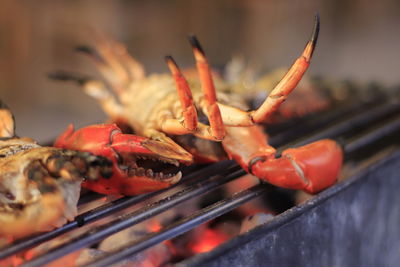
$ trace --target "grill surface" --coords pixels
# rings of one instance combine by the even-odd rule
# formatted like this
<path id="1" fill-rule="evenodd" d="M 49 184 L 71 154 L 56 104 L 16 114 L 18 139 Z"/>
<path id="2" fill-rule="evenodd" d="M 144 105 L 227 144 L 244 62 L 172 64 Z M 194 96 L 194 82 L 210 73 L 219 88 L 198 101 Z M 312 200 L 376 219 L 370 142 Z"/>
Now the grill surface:
<path id="1" fill-rule="evenodd" d="M 243 235 L 239 236 L 208 253 L 201 254 L 176 265 L 180 267 L 187 266 L 230 266 L 233 262 L 235 266 L 383 266 L 398 266 L 400 245 L 399 237 L 400 233 L 400 214 L 398 206 L 400 199 L 397 189 L 400 185 L 398 171 L 400 167 L 400 150 L 384 159 L 337 185 L 324 191 L 310 201 L 289 210 L 263 225 Z"/>
<path id="2" fill-rule="evenodd" d="M 0 250 L 0 259 L 7 257 L 30 248 L 66 233 L 73 233 L 78 227 L 92 223 L 111 216 L 124 209 L 165 194 L 167 196 L 118 217 L 92 227 L 88 231 L 73 238 L 65 243 L 59 245 L 50 250 L 45 254 L 32 259 L 22 265 L 26 267 L 41 266 L 74 251 L 90 246 L 117 232 L 144 221 L 197 196 L 208 193 L 246 173 L 232 161 L 224 161 L 208 166 L 192 166 L 183 170 L 184 178 L 183 182 L 165 190 L 135 197 L 123 197 L 81 214 L 73 221 L 56 230 L 16 241 Z M 298 119 L 280 125 L 267 127 L 271 133 L 271 143 L 282 150 L 288 147 L 299 146 L 323 138 L 333 138 L 338 140 L 343 144 L 346 157 L 346 164 L 358 163 L 375 154 L 379 151 L 398 144 L 395 137 L 400 131 L 400 104 L 390 102 L 382 96 L 372 100 L 356 103 L 342 103 L 332 110 Z M 201 224 L 228 212 L 246 202 L 270 191 L 273 187 L 267 184 L 260 184 L 217 202 L 195 212 L 189 217 L 179 220 L 155 233 L 150 234 L 121 248 L 106 254 L 87 266 L 107 266 L 161 242 L 170 239 L 188 231 Z M 89 194 L 81 199 L 80 204 L 88 203 L 93 200 L 102 197 L 95 194 Z M 332 188 L 339 188 L 344 187 L 339 183 Z"/>

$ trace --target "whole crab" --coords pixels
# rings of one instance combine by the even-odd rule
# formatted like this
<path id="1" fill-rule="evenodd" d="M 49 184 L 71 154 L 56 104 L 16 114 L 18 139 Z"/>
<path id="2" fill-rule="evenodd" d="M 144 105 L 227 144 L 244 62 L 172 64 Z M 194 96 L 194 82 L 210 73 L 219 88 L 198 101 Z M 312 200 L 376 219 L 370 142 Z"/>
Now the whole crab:
<path id="1" fill-rule="evenodd" d="M 77 203 L 80 193 L 80 184 L 84 178 L 94 180 L 100 176 L 111 177 L 110 161 L 105 158 L 86 152 L 75 151 L 51 147 L 42 147 L 29 137 L 20 138 L 15 135 L 14 124 L 14 118 L 7 106 L 0 102 L 0 227 L 0 237 L 17 238 L 39 232 L 47 231 L 62 225 L 68 220 L 72 220 L 77 214 Z"/>
<path id="2" fill-rule="evenodd" d="M 127 53 L 125 48 L 120 44 L 110 40 L 103 40 L 96 42 L 96 49 L 86 46 L 77 48 L 78 51 L 88 54 L 105 78 L 117 97 L 109 91 L 104 83 L 74 73 L 62 72 L 52 73 L 51 78 L 76 81 L 84 88 L 85 92 L 98 100 L 106 113 L 115 121 L 130 126 L 136 134 L 146 137 L 163 145 L 162 149 L 154 147 L 153 151 L 169 158 L 189 164 L 196 160 L 217 161 L 228 158 L 236 160 L 244 170 L 272 184 L 285 188 L 298 189 L 313 193 L 320 191 L 335 183 L 342 164 L 343 153 L 341 148 L 335 141 L 324 139 L 301 147 L 287 149 L 278 156 L 275 149 L 268 144 L 268 138 L 259 125 L 271 116 L 297 85 L 308 67 L 316 44 L 319 30 L 319 17 L 316 16 L 313 32 L 302 54 L 294 63 L 286 74 L 270 93 L 260 107 L 248 112 L 248 107 L 241 96 L 223 89 L 227 86 L 221 78 L 213 76 L 203 50 L 195 37 L 190 37 L 197 68 L 198 76 L 191 73 L 185 78 L 172 57 L 167 56 L 166 61 L 172 75 L 168 74 L 154 74 L 146 76 L 143 67 Z M 100 131 L 95 132 L 85 129 L 80 129 L 79 146 L 71 128 L 57 140 L 56 146 L 77 149 L 93 139 L 98 140 L 108 140 L 111 135 Z M 129 150 L 131 145 L 127 142 L 118 149 Z M 153 180 L 154 176 L 145 174 L 144 179 Z M 113 126 L 102 126 L 109 132 L 107 128 Z"/>

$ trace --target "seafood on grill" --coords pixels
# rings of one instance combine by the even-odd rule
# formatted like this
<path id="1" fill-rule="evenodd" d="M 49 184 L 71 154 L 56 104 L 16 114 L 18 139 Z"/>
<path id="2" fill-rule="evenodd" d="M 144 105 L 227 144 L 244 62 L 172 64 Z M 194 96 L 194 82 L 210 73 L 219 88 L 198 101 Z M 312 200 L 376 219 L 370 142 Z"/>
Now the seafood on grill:
<path id="1" fill-rule="evenodd" d="M 320 140 L 301 147 L 288 149 L 278 155 L 275 148 L 268 144 L 268 138 L 259 124 L 267 120 L 286 99 L 301 79 L 308 67 L 316 45 L 319 29 L 319 18 L 317 14 L 311 37 L 301 55 L 271 92 L 259 108 L 250 111 L 244 100 L 240 95 L 225 89 L 228 85 L 224 80 L 212 73 L 204 52 L 197 39 L 193 36 L 189 38 L 195 58 L 198 75 L 191 73 L 184 75 L 170 55 L 165 58 L 171 74 L 155 74 L 146 76 L 143 66 L 129 55 L 123 45 L 111 40 L 104 39 L 96 43 L 96 48 L 84 46 L 76 49 L 90 56 L 98 69 L 106 77 L 107 84 L 75 73 L 67 72 L 56 72 L 50 75 L 54 79 L 75 81 L 81 85 L 86 93 L 98 100 L 106 113 L 117 123 L 130 126 L 136 134 L 164 144 L 163 156 L 176 159 L 183 163 L 189 164 L 195 161 L 217 161 L 228 158 L 236 160 L 244 170 L 263 180 L 280 187 L 303 190 L 310 193 L 316 193 L 335 183 L 342 164 L 343 154 L 341 147 L 333 140 Z M 74 145 L 74 138 L 70 138 L 62 147 L 80 149 Z M 86 141 L 103 134 L 87 131 Z M 108 90 L 107 85 L 113 89 L 113 93 Z"/>
<path id="2" fill-rule="evenodd" d="M 108 178 L 111 174 L 111 164 L 108 159 L 85 152 L 49 147 L 43 147 L 37 144 L 33 139 L 25 137 L 20 138 L 15 135 L 14 117 L 6 105 L 0 102 L 0 227 L 0 237 L 17 238 L 39 232 L 48 231 L 63 224 L 68 220 L 72 220 L 77 214 L 77 203 L 80 193 L 80 185 L 83 179 L 96 179 L 100 176 Z"/>
<path id="3" fill-rule="evenodd" d="M 54 144 L 55 147 L 86 151 L 106 157 L 113 162 L 112 171 L 112 176 L 107 178 L 99 178 L 99 180 L 87 180 L 83 182 L 82 186 L 97 192 L 105 194 L 113 194 L 136 195 L 163 189 L 168 187 L 178 182 L 182 176 L 181 172 L 177 172 L 174 167 L 179 166 L 179 161 L 183 157 L 173 157 L 176 155 L 169 153 L 171 147 L 163 142 L 143 137 L 130 134 L 123 134 L 120 128 L 115 124 L 105 124 L 93 125 L 82 128 L 75 131 L 71 123 L 66 131 L 59 136 Z M 170 167 L 171 173 L 164 169 Z M 157 168 L 163 170 L 157 171 Z"/>

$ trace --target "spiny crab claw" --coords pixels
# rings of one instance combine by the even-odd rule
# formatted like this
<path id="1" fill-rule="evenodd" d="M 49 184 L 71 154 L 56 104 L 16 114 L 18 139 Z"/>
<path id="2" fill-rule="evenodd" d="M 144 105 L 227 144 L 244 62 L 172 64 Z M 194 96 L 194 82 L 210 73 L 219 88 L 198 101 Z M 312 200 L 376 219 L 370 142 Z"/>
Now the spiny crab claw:
<path id="1" fill-rule="evenodd" d="M 255 155 L 249 164 L 249 171 L 258 177 L 274 185 L 285 188 L 303 190 L 309 193 L 314 194 L 327 188 L 335 183 L 343 161 L 343 152 L 341 147 L 333 140 L 325 139 L 297 148 L 292 148 L 285 150 L 280 158 L 267 158 L 262 155 Z"/>
<path id="2" fill-rule="evenodd" d="M 66 131 L 56 139 L 54 146 L 59 147 L 90 152 L 96 155 L 100 155 L 109 158 L 113 163 L 113 175 L 109 178 L 104 178 L 97 181 L 85 181 L 83 186 L 97 192 L 105 194 L 112 194 L 135 195 L 154 191 L 166 188 L 173 184 L 177 183 L 181 177 L 181 172 L 176 172 L 175 167 L 179 166 L 179 162 L 191 162 L 192 159 L 173 151 L 168 145 L 161 142 L 142 137 L 129 134 L 123 134 L 116 124 L 101 124 L 84 127 L 75 131 L 73 125 L 69 125 Z"/>

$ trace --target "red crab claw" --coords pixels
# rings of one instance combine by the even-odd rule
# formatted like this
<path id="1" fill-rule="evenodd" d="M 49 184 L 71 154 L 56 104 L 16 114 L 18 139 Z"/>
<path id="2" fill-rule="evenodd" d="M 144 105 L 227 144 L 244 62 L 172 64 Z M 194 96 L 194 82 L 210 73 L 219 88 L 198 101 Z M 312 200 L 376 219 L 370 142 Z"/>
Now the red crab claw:
<path id="1" fill-rule="evenodd" d="M 59 136 L 55 142 L 54 146 L 58 147 L 90 152 L 94 154 L 104 156 L 110 159 L 113 163 L 113 175 L 109 178 L 102 178 L 97 181 L 84 181 L 83 186 L 97 192 L 105 194 L 112 194 L 135 195 L 163 189 L 179 181 L 181 177 L 181 172 L 165 170 L 165 167 L 178 166 L 180 162 L 190 163 L 193 159 L 186 154 L 181 154 L 177 152 L 168 144 L 143 137 L 127 134 L 123 134 L 120 129 L 114 124 L 103 124 L 88 126 L 75 131 L 72 123 L 64 133 Z"/>
<path id="2" fill-rule="evenodd" d="M 249 172 L 262 179 L 274 185 L 286 188 L 303 190 L 313 194 L 318 192 L 334 184 L 340 171 L 343 159 L 343 152 L 341 147 L 333 140 L 325 139 L 297 148 L 290 148 L 282 152 L 281 157 L 277 158 L 256 153 L 253 157 L 249 164 Z"/>

